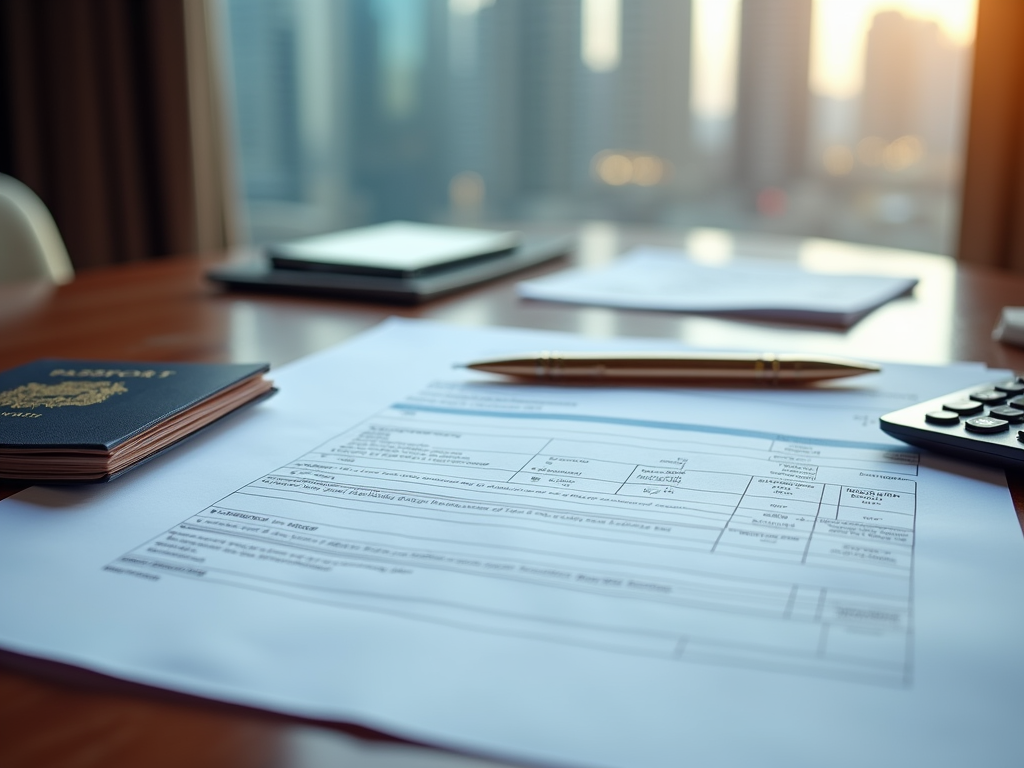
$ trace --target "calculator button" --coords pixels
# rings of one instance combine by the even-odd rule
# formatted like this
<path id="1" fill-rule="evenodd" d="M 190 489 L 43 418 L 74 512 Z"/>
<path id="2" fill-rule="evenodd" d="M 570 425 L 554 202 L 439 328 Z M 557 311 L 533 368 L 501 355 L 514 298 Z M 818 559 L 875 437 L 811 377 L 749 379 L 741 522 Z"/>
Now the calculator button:
<path id="1" fill-rule="evenodd" d="M 1024 410 L 1008 406 L 998 406 L 990 409 L 988 415 L 991 417 L 1005 420 L 1013 424 L 1024 422 Z"/>
<path id="2" fill-rule="evenodd" d="M 1008 393 L 1010 395 L 1019 395 L 1024 393 L 1024 382 L 1019 378 L 1001 382 L 993 385 L 993 389 Z"/>
<path id="3" fill-rule="evenodd" d="M 969 394 L 969 399 L 989 405 L 993 405 L 1003 403 L 1007 398 L 1007 394 L 996 390 L 984 390 Z"/>
<path id="4" fill-rule="evenodd" d="M 999 432 L 1008 429 L 1009 422 L 1001 419 L 984 416 L 977 416 L 966 421 L 965 426 L 968 431 L 987 434 Z"/>
<path id="5" fill-rule="evenodd" d="M 926 422 L 939 425 L 953 425 L 959 423 L 960 418 L 958 414 L 954 412 L 946 410 L 928 412 L 925 416 Z M 1022 415 L 1024 415 L 1024 411 L 1021 411 Z"/>
<path id="6" fill-rule="evenodd" d="M 983 409 L 982 403 L 969 401 L 957 401 L 943 404 L 942 409 L 964 415 L 969 415 L 981 412 Z"/>
<path id="7" fill-rule="evenodd" d="M 1024 397 L 1015 397 L 1008 402 L 1007 405 L 1020 409 L 1024 409 Z"/>

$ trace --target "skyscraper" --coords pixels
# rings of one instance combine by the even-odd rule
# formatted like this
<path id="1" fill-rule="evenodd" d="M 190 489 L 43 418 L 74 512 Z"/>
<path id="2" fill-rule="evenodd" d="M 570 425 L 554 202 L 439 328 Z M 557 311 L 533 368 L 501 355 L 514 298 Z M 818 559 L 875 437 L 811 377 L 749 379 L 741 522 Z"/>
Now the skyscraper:
<path id="1" fill-rule="evenodd" d="M 461 3 L 448 3 L 448 59 L 449 67 L 447 100 L 444 106 L 447 127 L 445 155 L 452 208 L 456 216 L 488 215 L 507 218 L 516 214 L 508 208 L 518 199 L 523 174 L 519 122 L 523 118 L 522 97 L 523 63 L 532 53 L 521 46 L 525 7 L 519 3 L 472 0 Z M 468 182 L 468 195 L 458 193 L 457 184 Z"/>
<path id="2" fill-rule="evenodd" d="M 228 9 L 231 16 L 230 54 L 232 71 L 246 75 L 235 79 L 234 99 L 237 116 L 235 122 L 241 154 L 245 159 L 242 182 L 246 197 L 252 200 L 279 200 L 296 201 L 301 200 L 304 182 L 299 120 L 299 88 L 296 67 L 297 28 L 293 4 L 287 0 L 231 0 Z"/>
<path id="3" fill-rule="evenodd" d="M 782 188 L 803 173 L 806 164 L 810 97 L 808 81 L 810 53 L 812 0 L 742 0 L 735 139 L 735 157 L 737 178 L 746 191 L 758 194 L 773 188 Z"/>
<path id="4" fill-rule="evenodd" d="M 582 67 L 580 61 L 580 0 L 548 0 L 544 2 L 520 3 L 521 24 L 518 42 L 521 72 L 520 91 L 520 112 L 517 122 L 519 133 L 520 193 L 550 198 L 570 196 L 579 176 L 574 160 L 578 157 L 577 133 L 580 99 L 578 84 Z"/>
<path id="5" fill-rule="evenodd" d="M 690 180 L 692 163 L 690 103 L 691 0 L 647 0 L 643 2 L 622 2 L 613 25 L 605 17 L 603 29 L 595 30 L 593 20 L 586 25 L 583 56 L 588 66 L 580 68 L 578 120 L 579 154 L 576 176 L 578 189 L 585 192 L 589 211 L 636 221 L 660 221 L 675 195 Z M 603 58 L 587 56 L 587 43 L 599 51 L 615 52 Z M 590 38 L 599 30 L 597 40 Z"/>
<path id="6" fill-rule="evenodd" d="M 369 220 L 408 219 L 432 219 L 446 196 L 443 155 L 437 149 L 444 145 L 445 127 L 443 105 L 447 70 L 445 23 L 447 18 L 447 3 L 442 0 L 424 0 L 414 3 L 401 0 L 352 0 L 349 9 L 346 69 L 338 75 L 349 78 L 351 99 L 347 105 L 351 139 L 347 151 L 355 188 L 365 199 Z"/>
<path id="7" fill-rule="evenodd" d="M 876 136 L 888 142 L 907 135 L 920 137 L 927 151 L 952 152 L 958 148 L 959 126 L 954 105 L 960 101 L 965 83 L 967 58 L 966 50 L 949 41 L 935 22 L 909 18 L 896 11 L 884 11 L 875 15 L 867 37 L 860 127 L 863 136 Z"/>
<path id="8" fill-rule="evenodd" d="M 622 21 L 622 63 L 617 74 L 616 93 L 614 114 L 609 116 L 615 126 L 614 147 L 651 155 L 668 163 L 677 181 L 683 177 L 690 156 L 690 94 L 691 4 L 689 0 L 650 0 L 642 4 L 626 6 Z"/>

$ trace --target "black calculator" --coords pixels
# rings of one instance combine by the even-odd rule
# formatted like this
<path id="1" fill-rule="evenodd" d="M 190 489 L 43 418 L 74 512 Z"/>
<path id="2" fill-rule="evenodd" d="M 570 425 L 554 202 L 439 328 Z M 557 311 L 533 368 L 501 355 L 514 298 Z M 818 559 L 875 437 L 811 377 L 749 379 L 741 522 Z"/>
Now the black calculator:
<path id="1" fill-rule="evenodd" d="M 894 437 L 913 445 L 971 461 L 1014 469 L 1024 469 L 1024 376 L 1006 381 L 978 385 L 923 402 L 885 415 L 879 420 L 882 430 Z"/>

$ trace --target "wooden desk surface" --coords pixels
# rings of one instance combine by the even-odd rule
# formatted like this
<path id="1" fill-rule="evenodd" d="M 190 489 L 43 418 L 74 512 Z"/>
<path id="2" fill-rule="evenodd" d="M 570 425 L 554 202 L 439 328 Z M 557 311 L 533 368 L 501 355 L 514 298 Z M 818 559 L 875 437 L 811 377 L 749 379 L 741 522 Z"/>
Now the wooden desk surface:
<path id="1" fill-rule="evenodd" d="M 39 283 L 0 287 L 0 370 L 43 356 L 164 361 L 270 361 L 275 367 L 344 340 L 394 314 L 471 325 L 507 325 L 569 331 L 600 337 L 621 335 L 672 338 L 697 345 L 827 353 L 924 363 L 975 360 L 1024 371 L 1024 351 L 992 341 L 990 335 L 1002 305 L 1024 305 L 1024 277 L 959 266 L 948 258 L 818 241 L 734 237 L 720 231 L 705 230 L 682 234 L 626 229 L 596 222 L 577 229 L 579 246 L 571 262 L 598 265 L 636 243 L 686 246 L 706 260 L 725 260 L 733 250 L 835 271 L 858 271 L 920 276 L 916 293 L 890 303 L 848 330 L 667 313 L 621 311 L 519 301 L 511 278 L 421 307 L 406 308 L 347 301 L 219 292 L 202 278 L 210 260 L 181 257 L 81 274 L 72 284 L 55 289 Z M 240 768 L 280 766 L 489 765 L 493 763 L 399 742 L 357 728 L 315 723 L 171 694 L 9 654 L 0 654 L 0 767 L 57 766 Z M 1020 516 L 1024 485 L 1010 477 Z M 565 262 L 531 270 L 535 276 L 563 267 Z"/>

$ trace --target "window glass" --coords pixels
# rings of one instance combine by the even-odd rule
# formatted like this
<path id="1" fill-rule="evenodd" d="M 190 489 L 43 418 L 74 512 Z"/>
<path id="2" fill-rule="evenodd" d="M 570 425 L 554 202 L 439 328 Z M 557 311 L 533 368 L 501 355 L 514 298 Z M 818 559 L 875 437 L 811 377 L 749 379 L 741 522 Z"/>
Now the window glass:
<path id="1" fill-rule="evenodd" d="M 463 223 L 605 219 L 676 227 L 705 226 L 817 236 L 948 253 L 954 248 L 975 13 L 975 0 L 222 0 L 244 210 L 250 239 L 258 242 L 391 219 Z"/>

